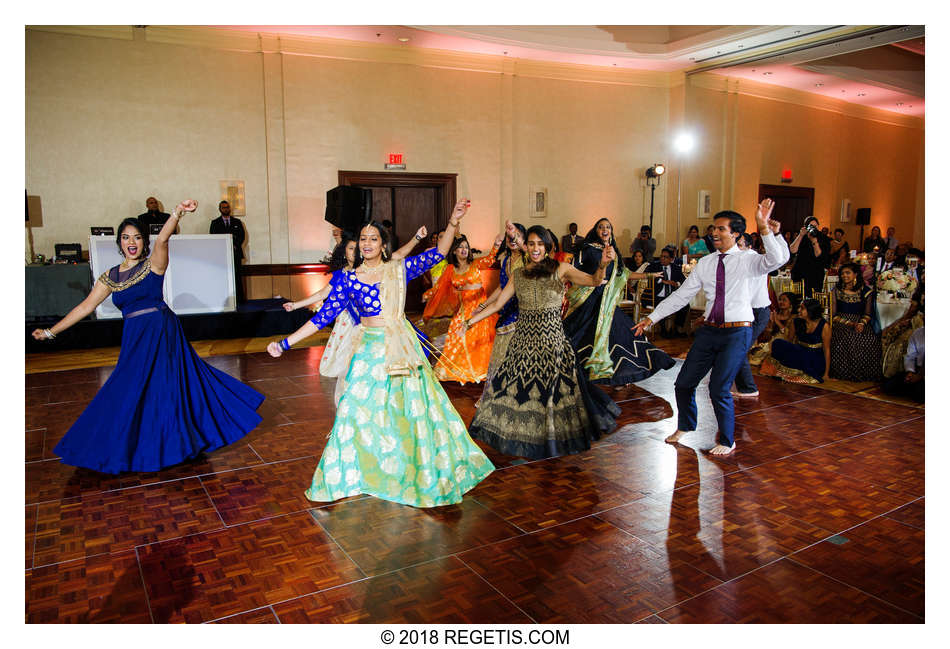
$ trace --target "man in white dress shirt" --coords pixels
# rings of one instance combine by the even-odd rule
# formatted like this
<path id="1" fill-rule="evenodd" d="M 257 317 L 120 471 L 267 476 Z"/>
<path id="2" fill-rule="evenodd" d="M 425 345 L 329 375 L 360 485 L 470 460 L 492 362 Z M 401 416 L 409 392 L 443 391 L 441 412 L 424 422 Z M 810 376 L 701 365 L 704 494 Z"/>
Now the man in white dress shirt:
<path id="1" fill-rule="evenodd" d="M 672 444 L 685 434 L 696 429 L 697 418 L 695 388 L 710 369 L 709 391 L 719 428 L 716 446 L 709 451 L 715 455 L 725 455 L 735 451 L 734 430 L 734 406 L 730 388 L 751 344 L 752 325 L 754 318 L 751 303 L 750 280 L 782 267 L 789 259 L 789 249 L 777 241 L 781 223 L 769 219 L 775 203 L 765 198 L 758 206 L 756 217 L 766 255 L 744 255 L 734 243 L 745 230 L 745 218 L 733 211 L 721 211 L 714 216 L 713 244 L 716 252 L 703 257 L 680 288 L 658 305 L 650 315 L 639 322 L 634 329 L 636 335 L 683 307 L 700 290 L 704 291 L 707 302 L 704 325 L 698 329 L 695 340 L 674 384 L 678 413 L 678 429 L 665 440 Z"/>

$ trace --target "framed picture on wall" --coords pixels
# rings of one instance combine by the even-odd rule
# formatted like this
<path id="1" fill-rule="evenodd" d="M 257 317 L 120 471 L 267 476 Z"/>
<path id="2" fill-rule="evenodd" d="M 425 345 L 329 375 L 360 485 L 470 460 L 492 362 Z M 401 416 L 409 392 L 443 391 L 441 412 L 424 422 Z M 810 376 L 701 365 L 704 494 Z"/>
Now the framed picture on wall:
<path id="1" fill-rule="evenodd" d="M 711 218 L 711 196 L 709 191 L 700 189 L 698 197 L 698 219 L 706 219 Z"/>
<path id="2" fill-rule="evenodd" d="M 545 218 L 547 215 L 547 188 L 539 186 L 531 186 L 529 193 L 529 217 L 534 218 Z"/>

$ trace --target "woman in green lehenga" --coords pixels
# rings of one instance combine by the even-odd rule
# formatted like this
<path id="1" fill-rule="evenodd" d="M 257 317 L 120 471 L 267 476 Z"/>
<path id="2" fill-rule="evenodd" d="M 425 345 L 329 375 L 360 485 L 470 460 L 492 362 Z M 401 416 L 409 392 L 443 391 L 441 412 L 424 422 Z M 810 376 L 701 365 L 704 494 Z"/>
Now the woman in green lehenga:
<path id="1" fill-rule="evenodd" d="M 352 359 L 345 377 L 346 383 L 331 433 L 306 495 L 309 500 L 324 502 L 366 493 L 390 501 L 423 508 L 460 503 L 464 495 L 495 468 L 468 435 L 463 422 L 436 379 L 404 314 L 406 283 L 426 271 L 445 257 L 468 205 L 463 201 L 457 204 L 445 232 L 440 237 L 438 247 L 400 262 L 389 262 L 387 231 L 375 222 L 364 227 L 360 233 L 359 252 L 355 267 L 333 290 L 313 319 L 285 340 L 270 343 L 267 351 L 276 357 L 291 346 L 331 322 L 348 303 L 360 313 L 360 335 L 353 336 Z"/>

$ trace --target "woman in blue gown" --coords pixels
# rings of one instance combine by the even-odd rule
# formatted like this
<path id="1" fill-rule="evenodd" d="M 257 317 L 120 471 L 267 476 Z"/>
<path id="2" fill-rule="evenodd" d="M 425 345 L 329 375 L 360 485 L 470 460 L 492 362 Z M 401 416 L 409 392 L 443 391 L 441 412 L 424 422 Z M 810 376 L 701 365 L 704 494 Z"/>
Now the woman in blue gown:
<path id="1" fill-rule="evenodd" d="M 779 338 L 772 340 L 770 354 L 761 361 L 760 374 L 774 376 L 788 382 L 804 384 L 823 383 L 828 377 L 830 362 L 830 350 L 831 330 L 823 316 L 823 309 L 817 299 L 805 299 L 799 307 L 799 316 L 792 321 L 790 341 Z"/>
<path id="2" fill-rule="evenodd" d="M 168 240 L 183 212 L 196 210 L 197 202 L 188 199 L 177 206 L 154 242 L 154 249 L 150 258 L 148 229 L 136 218 L 125 219 L 118 229 L 117 242 L 125 260 L 99 277 L 88 297 L 52 327 L 33 331 L 34 339 L 51 339 L 88 315 L 111 294 L 124 319 L 121 351 L 114 371 L 54 450 L 64 463 L 111 474 L 127 471 L 156 471 L 230 444 L 244 436 L 262 421 L 256 411 L 265 396 L 201 360 L 186 339 L 178 319 L 163 300 L 162 285 L 168 262 Z"/>
<path id="3" fill-rule="evenodd" d="M 638 338 L 631 330 L 635 325 L 631 318 L 617 307 L 624 293 L 628 279 L 640 279 L 656 276 L 657 273 L 631 273 L 620 263 L 611 262 L 606 269 L 604 283 L 596 287 L 574 286 L 568 292 L 568 311 L 563 323 L 564 330 L 576 352 L 578 368 L 587 371 L 591 383 L 619 387 L 646 379 L 661 370 L 673 367 L 676 363 L 669 355 L 649 342 L 642 333 Z M 600 219 L 588 233 L 573 260 L 573 266 L 586 273 L 593 274 L 599 265 L 605 248 L 609 246 L 615 249 L 617 260 L 622 259 L 615 241 L 611 223 L 606 219 Z"/>

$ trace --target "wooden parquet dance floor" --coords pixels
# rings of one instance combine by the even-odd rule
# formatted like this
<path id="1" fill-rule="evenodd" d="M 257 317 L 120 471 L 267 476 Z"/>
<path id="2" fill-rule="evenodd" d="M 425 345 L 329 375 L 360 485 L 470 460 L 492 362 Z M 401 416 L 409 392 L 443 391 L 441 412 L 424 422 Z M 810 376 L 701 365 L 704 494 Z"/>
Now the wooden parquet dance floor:
<path id="1" fill-rule="evenodd" d="M 278 361 L 261 352 L 211 356 L 207 361 L 266 394 L 260 427 L 232 446 L 161 472 L 109 476 L 64 465 L 50 452 L 111 372 L 111 367 L 32 372 L 26 376 L 25 613 L 26 622 L 223 623 L 654 623 L 671 622 L 920 623 L 924 621 L 924 410 L 903 405 L 758 378 L 761 397 L 737 402 L 737 452 L 724 460 L 703 453 L 714 444 L 715 422 L 704 386 L 698 392 L 700 429 L 673 446 L 662 441 L 675 427 L 673 384 L 679 366 L 611 395 L 622 407 L 621 426 L 586 453 L 529 463 L 485 449 L 498 469 L 455 506 L 423 510 L 362 496 L 320 506 L 303 497 L 333 421 L 333 382 L 317 374 L 322 346 L 291 351 Z M 463 418 L 470 422 L 481 386 L 443 384 Z"/>

